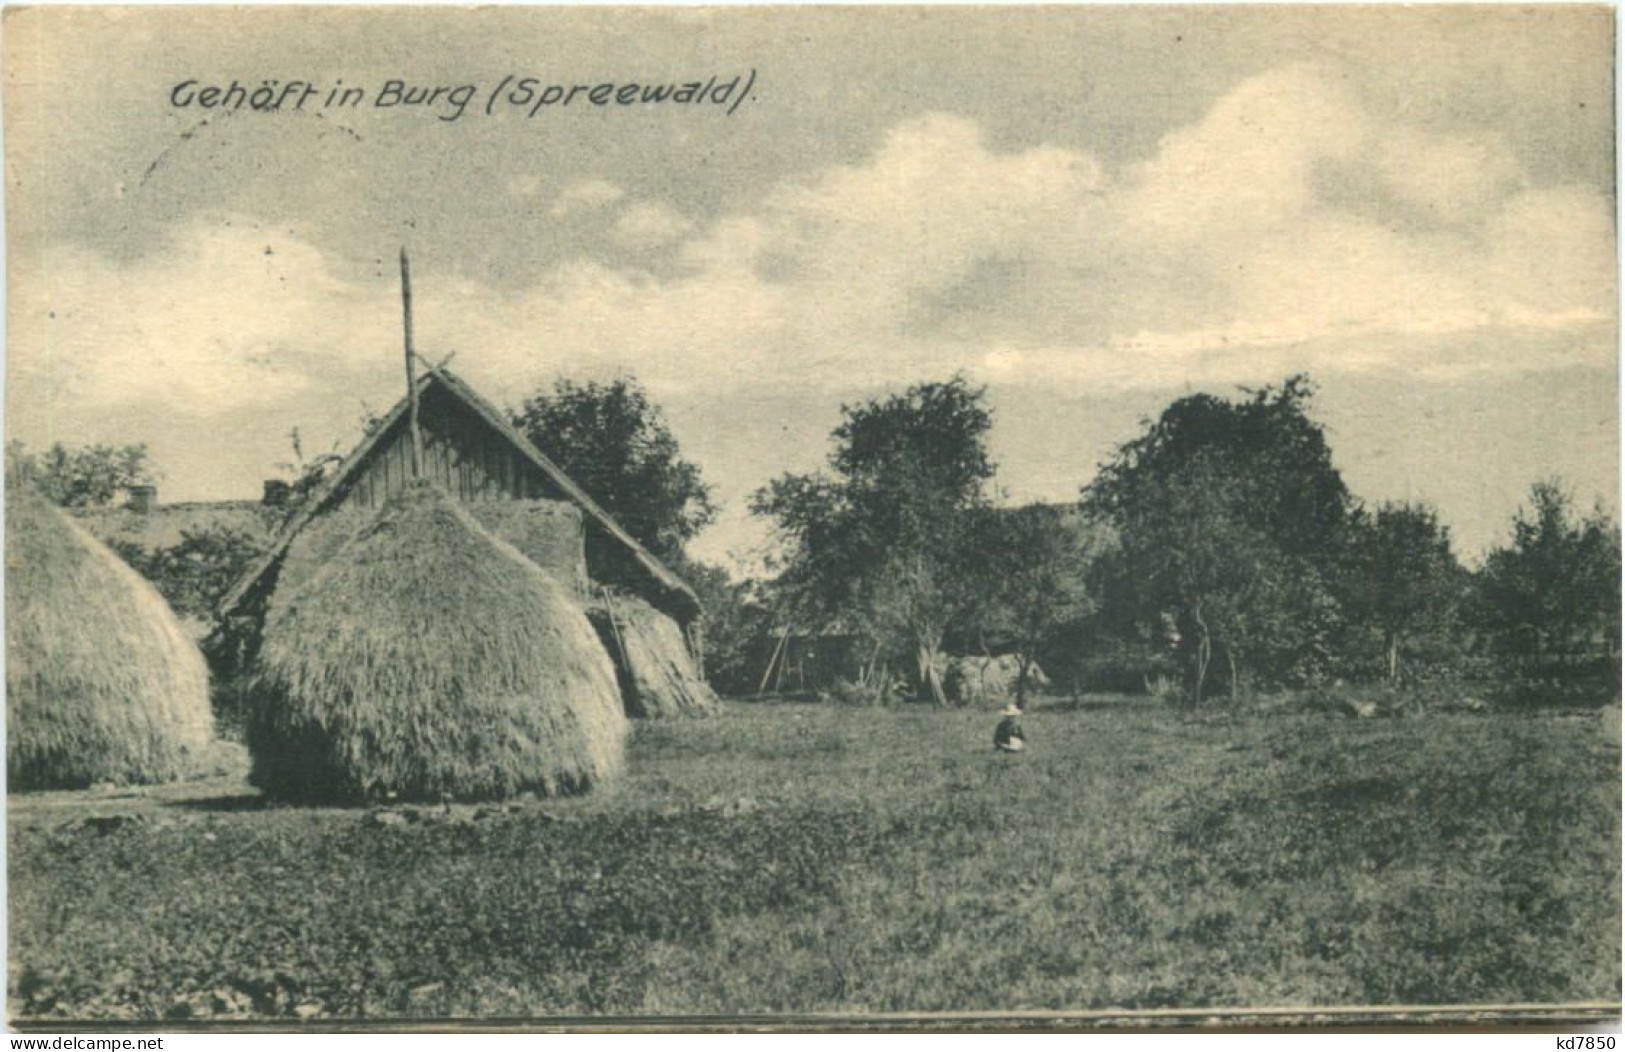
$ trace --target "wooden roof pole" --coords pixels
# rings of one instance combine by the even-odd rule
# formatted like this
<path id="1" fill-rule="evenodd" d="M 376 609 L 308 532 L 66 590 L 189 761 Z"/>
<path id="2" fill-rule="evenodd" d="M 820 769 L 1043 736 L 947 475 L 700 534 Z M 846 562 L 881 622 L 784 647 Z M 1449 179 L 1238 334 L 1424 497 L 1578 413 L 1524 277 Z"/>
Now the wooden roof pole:
<path id="1" fill-rule="evenodd" d="M 608 615 L 609 622 L 621 657 L 621 663 L 630 676 L 632 666 L 630 660 L 619 625 L 619 614 L 611 594 L 607 587 L 600 585 L 600 590 Z"/>
<path id="2" fill-rule="evenodd" d="M 759 696 L 764 694 L 782 650 L 786 647 L 791 628 L 787 622 L 772 653 L 758 688 L 757 695 Z"/>
<path id="3" fill-rule="evenodd" d="M 400 253 L 404 330 L 405 364 L 409 410 L 410 447 L 411 451 L 410 473 L 413 480 L 420 477 L 423 457 L 421 434 L 419 426 L 419 401 L 417 387 L 413 341 L 412 308 L 409 263 L 404 245 Z"/>

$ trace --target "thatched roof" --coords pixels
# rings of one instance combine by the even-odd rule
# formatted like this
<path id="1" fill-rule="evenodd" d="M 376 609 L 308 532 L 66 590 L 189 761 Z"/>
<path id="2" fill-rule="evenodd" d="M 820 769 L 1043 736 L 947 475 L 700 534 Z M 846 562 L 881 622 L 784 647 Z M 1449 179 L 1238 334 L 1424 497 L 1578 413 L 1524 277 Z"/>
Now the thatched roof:
<path id="1" fill-rule="evenodd" d="M 436 386 L 462 403 L 490 426 L 586 515 L 589 522 L 621 544 L 649 577 L 693 612 L 700 611 L 699 599 L 692 588 L 635 539 L 561 469 L 511 426 L 504 414 L 448 369 L 430 366 L 418 381 L 419 398 Z M 377 444 L 408 413 L 408 400 L 404 397 L 382 419 L 286 525 L 265 555 L 256 562 L 220 603 L 220 618 L 231 616 L 277 563 L 292 542 L 315 516 L 324 511 L 346 490 Z"/>
<path id="2" fill-rule="evenodd" d="M 10 788 L 80 788 L 97 783 L 149 783 L 179 778 L 213 737 L 207 674 L 203 658 L 158 592 L 103 544 L 38 496 L 13 488 L 6 499 L 7 753 Z"/>
<path id="3" fill-rule="evenodd" d="M 248 741 L 254 760 L 253 780 L 275 796 L 349 801 L 393 794 L 403 799 L 502 798 L 530 790 L 546 793 L 581 792 L 619 771 L 626 725 L 612 665 L 581 608 L 551 576 L 481 527 L 455 500 L 422 482 L 391 500 L 289 597 L 280 596 L 266 622 L 250 707 Z"/>
<path id="4" fill-rule="evenodd" d="M 138 545 L 150 551 L 179 545 L 189 531 L 232 530 L 248 535 L 260 544 L 268 544 L 278 532 L 285 517 L 285 509 L 266 506 L 256 501 L 234 500 L 207 502 L 189 502 L 157 505 L 146 511 L 123 507 L 73 509 L 69 514 L 99 540 L 110 545 L 125 543 Z"/>

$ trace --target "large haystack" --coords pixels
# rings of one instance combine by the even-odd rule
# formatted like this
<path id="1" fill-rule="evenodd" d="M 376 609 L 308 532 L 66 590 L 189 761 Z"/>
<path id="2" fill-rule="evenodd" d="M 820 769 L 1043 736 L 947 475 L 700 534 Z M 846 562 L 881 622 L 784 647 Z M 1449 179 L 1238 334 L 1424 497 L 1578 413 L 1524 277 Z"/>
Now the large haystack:
<path id="1" fill-rule="evenodd" d="M 591 608 L 592 620 L 603 644 L 615 661 L 626 713 L 635 718 L 712 715 L 718 708 L 718 698 L 696 669 L 678 623 L 637 597 L 605 593 Z"/>
<path id="2" fill-rule="evenodd" d="M 549 575 L 479 526 L 467 512 L 434 487 L 422 483 L 394 498 L 290 596 L 280 595 L 266 621 L 248 727 L 254 781 L 272 795 L 313 800 L 504 798 L 529 790 L 550 794 L 584 791 L 619 771 L 626 728 L 612 666 L 583 611 Z"/>
<path id="3" fill-rule="evenodd" d="M 315 518 L 291 541 L 282 557 L 269 601 L 268 614 L 273 616 L 314 577 L 351 538 L 372 521 L 376 513 L 371 509 L 348 505 Z"/>
<path id="4" fill-rule="evenodd" d="M 152 783 L 181 777 L 209 743 L 213 733 L 204 660 L 157 590 L 89 533 L 35 495 L 13 487 L 6 500 L 7 746 L 10 789 L 79 788 L 98 783 Z"/>

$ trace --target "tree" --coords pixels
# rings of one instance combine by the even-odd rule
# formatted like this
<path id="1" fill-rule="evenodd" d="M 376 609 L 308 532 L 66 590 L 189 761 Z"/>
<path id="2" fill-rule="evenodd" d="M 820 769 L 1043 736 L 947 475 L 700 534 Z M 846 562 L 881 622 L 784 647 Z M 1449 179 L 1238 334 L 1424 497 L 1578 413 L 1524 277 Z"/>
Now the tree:
<path id="1" fill-rule="evenodd" d="M 1618 527 L 1600 506 L 1584 519 L 1574 513 L 1572 495 L 1559 479 L 1548 479 L 1532 485 L 1529 506 L 1520 509 L 1515 518 L 1510 545 L 1491 551 L 1479 576 L 1482 622 L 1503 654 L 1516 660 L 1532 660 L 1537 671 L 1564 659 L 1605 647 L 1611 661 L 1619 653 L 1621 548 Z"/>
<path id="2" fill-rule="evenodd" d="M 988 585 L 980 628 L 1010 644 L 1018 660 L 1017 707 L 1025 708 L 1027 682 L 1038 651 L 1058 634 L 1092 613 L 1095 605 L 1087 585 L 1089 566 L 1108 541 L 1108 531 L 1083 519 L 1076 510 L 1038 504 L 1012 509 L 986 509 L 981 512 L 977 547 L 986 565 L 984 578 Z"/>
<path id="3" fill-rule="evenodd" d="M 220 600 L 264 551 L 263 540 L 246 531 L 228 526 L 210 525 L 182 530 L 180 540 L 174 545 L 150 550 L 130 541 L 114 541 L 111 546 L 130 565 L 154 584 L 177 614 L 202 620 L 211 620 Z"/>
<path id="4" fill-rule="evenodd" d="M 882 639 L 905 639 L 916 656 L 916 683 L 921 694 L 927 694 L 940 706 L 948 701 L 942 683 L 942 641 L 954 623 L 976 605 L 983 592 L 973 584 L 968 568 L 967 536 L 963 519 L 951 515 L 933 529 L 934 537 L 914 537 L 913 542 L 880 556 L 877 571 L 868 580 L 867 598 L 870 615 Z"/>
<path id="5" fill-rule="evenodd" d="M 1229 667 L 1232 695 L 1240 695 L 1245 659 L 1272 628 L 1286 632 L 1289 627 L 1279 611 L 1289 561 L 1262 532 L 1248 522 L 1237 487 L 1230 485 L 1217 458 L 1196 454 L 1140 487 L 1134 499 L 1121 505 L 1112 522 L 1123 541 L 1111 557 L 1118 561 L 1116 602 L 1128 608 L 1118 613 L 1123 622 L 1149 624 L 1171 620 L 1176 644 L 1188 660 L 1187 693 L 1193 704 L 1203 701 L 1212 663 L 1221 654 Z"/>
<path id="6" fill-rule="evenodd" d="M 1421 640 L 1441 642 L 1452 638 L 1466 589 L 1466 574 L 1452 551 L 1448 529 L 1439 523 L 1435 510 L 1422 504 L 1386 503 L 1373 514 L 1361 512 L 1352 518 L 1349 573 L 1345 591 L 1353 624 L 1380 633 L 1386 677 L 1394 686 L 1400 682 L 1408 655 Z"/>
<path id="7" fill-rule="evenodd" d="M 686 542 L 714 520 L 717 508 L 697 466 L 684 460 L 660 409 L 652 403 L 636 380 L 629 378 L 579 384 L 561 377 L 550 392 L 535 393 L 512 418 L 515 428 L 559 465 L 640 542 L 663 558 L 676 559 Z"/>
<path id="8" fill-rule="evenodd" d="M 12 477 L 30 483 L 47 500 L 64 507 L 105 507 L 137 485 L 150 485 L 157 479 L 145 443 L 121 446 L 97 445 L 69 448 L 59 441 L 40 454 L 29 451 L 22 443 L 14 441 L 8 445 L 8 470 Z"/>
<path id="9" fill-rule="evenodd" d="M 1228 667 L 1233 697 L 1255 671 L 1280 681 L 1321 675 L 1331 659 L 1330 642 L 1342 616 L 1332 582 L 1344 548 L 1352 499 L 1332 461 L 1322 428 L 1308 415 L 1314 389 L 1305 376 L 1293 376 L 1282 385 L 1248 392 L 1237 402 L 1202 394 L 1176 400 L 1137 438 L 1121 446 L 1083 493 L 1085 510 L 1115 528 L 1123 542 L 1105 569 L 1107 618 L 1126 634 L 1145 634 L 1168 618 L 1189 664 L 1188 688 L 1192 699 L 1201 700 L 1212 661 L 1221 655 Z"/>
<path id="10" fill-rule="evenodd" d="M 987 505 L 984 489 L 994 470 L 985 445 L 992 418 L 984 403 L 985 391 L 956 376 L 948 381 L 915 384 L 902 394 L 842 407 L 843 420 L 833 433 L 828 473 L 783 475 L 752 496 L 753 512 L 774 519 L 785 550 L 778 584 L 800 616 L 847 620 L 878 644 L 907 645 L 916 657 L 918 691 L 945 705 L 939 658 L 944 633 L 982 597 L 975 578 L 975 537 L 968 511 Z"/>
<path id="11" fill-rule="evenodd" d="M 1340 552 L 1354 500 L 1334 465 L 1323 428 L 1309 415 L 1315 388 L 1306 375 L 1291 375 L 1282 385 L 1243 391 L 1245 398 L 1233 402 L 1203 393 L 1173 401 L 1156 421 L 1146 421 L 1144 435 L 1121 445 L 1084 492 L 1086 506 L 1108 518 L 1134 502 L 1143 489 L 1180 472 L 1195 456 L 1205 458 L 1212 481 L 1235 496 L 1237 513 L 1284 553 L 1318 558 Z"/>
<path id="12" fill-rule="evenodd" d="M 717 691 L 742 692 L 749 690 L 752 671 L 747 664 L 753 652 L 752 645 L 769 627 L 769 617 L 757 594 L 756 581 L 735 581 L 726 570 L 713 564 L 690 560 L 679 569 L 685 580 L 694 588 L 704 609 L 705 676 Z"/>

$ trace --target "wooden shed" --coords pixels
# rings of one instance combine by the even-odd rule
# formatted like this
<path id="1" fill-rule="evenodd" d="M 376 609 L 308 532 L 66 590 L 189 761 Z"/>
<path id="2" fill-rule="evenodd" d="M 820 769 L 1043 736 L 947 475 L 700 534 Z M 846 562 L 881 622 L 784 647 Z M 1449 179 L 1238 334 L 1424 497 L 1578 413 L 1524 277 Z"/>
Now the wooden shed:
<path id="1" fill-rule="evenodd" d="M 482 525 L 567 585 L 584 604 L 594 605 L 614 595 L 633 597 L 673 622 L 695 680 L 701 672 L 700 603 L 691 588 L 627 532 L 552 461 L 509 424 L 503 413 L 447 368 L 429 368 L 417 381 L 422 452 L 421 474 L 466 507 Z M 213 651 L 238 669 L 252 662 L 258 650 L 260 627 L 280 591 L 294 589 L 352 535 L 356 526 L 412 481 L 408 398 L 401 399 L 288 522 L 267 551 L 221 601 Z"/>

